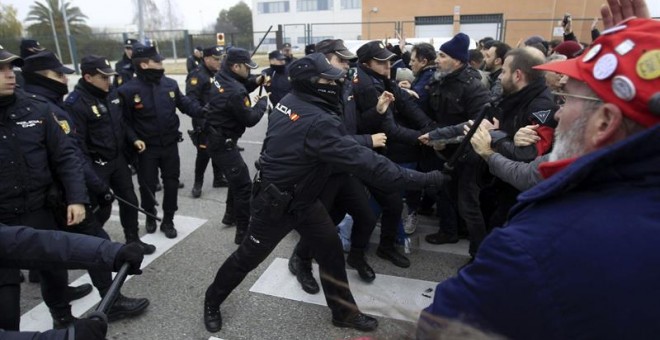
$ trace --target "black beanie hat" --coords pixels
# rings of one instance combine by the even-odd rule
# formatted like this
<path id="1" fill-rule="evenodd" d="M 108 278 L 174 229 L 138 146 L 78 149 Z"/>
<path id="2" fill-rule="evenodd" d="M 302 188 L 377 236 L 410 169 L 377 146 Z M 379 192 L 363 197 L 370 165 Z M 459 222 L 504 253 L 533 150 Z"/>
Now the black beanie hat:
<path id="1" fill-rule="evenodd" d="M 454 59 L 458 60 L 464 63 L 467 63 L 469 59 L 469 54 L 468 52 L 470 41 L 469 37 L 463 33 L 458 33 L 450 40 L 441 45 L 440 50 Z"/>

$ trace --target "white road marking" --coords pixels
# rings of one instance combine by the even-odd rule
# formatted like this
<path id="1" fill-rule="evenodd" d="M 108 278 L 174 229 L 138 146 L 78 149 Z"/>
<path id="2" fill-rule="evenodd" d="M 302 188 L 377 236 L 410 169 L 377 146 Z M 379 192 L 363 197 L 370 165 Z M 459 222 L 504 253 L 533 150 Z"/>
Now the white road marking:
<path id="1" fill-rule="evenodd" d="M 421 310 L 431 304 L 436 282 L 399 277 L 376 273 L 376 278 L 371 284 L 361 281 L 356 271 L 351 269 L 347 269 L 349 284 L 355 299 L 361 311 L 368 314 L 401 320 L 415 322 Z M 276 258 L 249 290 L 249 291 L 319 305 L 327 305 L 322 291 L 317 294 L 311 295 L 304 292 L 294 276 L 288 271 L 288 259 Z M 313 272 L 318 283 L 318 265 L 314 264 Z"/>
<path id="2" fill-rule="evenodd" d="M 142 268 L 146 267 L 153 261 L 166 252 L 176 244 L 184 239 L 208 220 L 191 217 L 175 215 L 174 221 L 178 232 L 177 238 L 173 239 L 168 239 L 159 231 L 153 234 L 147 234 L 141 238 L 141 241 L 155 245 L 157 249 L 155 253 L 150 255 L 146 255 L 142 264 Z M 31 310 L 21 316 L 20 326 L 22 331 L 43 331 L 52 329 L 52 319 L 46 305 L 42 302 Z M 72 302 L 72 315 L 77 316 L 82 315 L 99 302 L 100 298 L 98 292 L 95 288 L 92 293 L 81 299 Z M 75 286 L 91 282 L 90 275 L 86 274 L 70 284 Z M 111 216 L 111 220 L 119 220 L 118 216 Z M 133 276 L 128 276 L 127 281 Z"/>

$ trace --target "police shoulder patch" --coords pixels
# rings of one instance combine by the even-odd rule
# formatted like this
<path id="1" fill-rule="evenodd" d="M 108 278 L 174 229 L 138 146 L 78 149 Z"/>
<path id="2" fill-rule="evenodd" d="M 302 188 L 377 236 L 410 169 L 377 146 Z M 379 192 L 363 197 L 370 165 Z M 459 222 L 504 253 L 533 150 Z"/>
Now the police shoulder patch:
<path id="1" fill-rule="evenodd" d="M 251 105 L 250 99 L 246 96 L 244 99 L 244 104 L 246 107 L 250 107 Z"/>
<path id="2" fill-rule="evenodd" d="M 551 110 L 544 110 L 542 111 L 538 111 L 531 114 L 541 123 L 546 123 L 547 120 L 551 113 Z"/>
<path id="3" fill-rule="evenodd" d="M 69 125 L 67 121 L 65 120 L 58 120 L 58 123 L 66 135 L 70 134 L 71 130 Z"/>
<path id="4" fill-rule="evenodd" d="M 198 81 L 197 77 L 191 77 L 189 83 L 194 86 L 195 85 L 197 85 Z"/>

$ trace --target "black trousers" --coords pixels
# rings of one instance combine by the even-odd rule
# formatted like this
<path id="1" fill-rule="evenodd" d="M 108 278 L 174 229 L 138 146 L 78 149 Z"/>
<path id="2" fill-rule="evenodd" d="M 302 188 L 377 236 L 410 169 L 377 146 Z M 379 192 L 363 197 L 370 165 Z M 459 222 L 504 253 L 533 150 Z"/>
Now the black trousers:
<path id="1" fill-rule="evenodd" d="M 110 186 L 115 195 L 137 206 L 139 203 L 134 188 L 130 171 L 123 155 L 103 165 L 94 163 L 94 170 L 101 179 Z M 119 204 L 119 215 L 121 224 L 125 234 L 138 234 L 138 211 L 134 208 L 118 200 Z M 112 205 L 100 208 L 95 214 L 96 222 L 103 226 L 110 217 Z"/>
<path id="2" fill-rule="evenodd" d="M 364 251 L 368 245 L 370 237 L 376 223 L 376 218 L 372 210 L 369 205 L 366 188 L 362 182 L 357 178 L 349 174 L 342 173 L 340 174 L 333 174 L 329 179 L 322 191 L 319 199 L 329 213 L 334 225 L 338 225 L 347 213 L 351 215 L 354 221 L 351 237 L 351 248 L 360 251 Z M 312 258 L 312 247 L 302 236 L 295 248 L 295 253 L 305 262 L 309 263 Z"/>
<path id="3" fill-rule="evenodd" d="M 479 177 L 483 169 L 481 166 L 481 159 L 475 155 L 478 159 L 470 157 L 465 161 L 460 161 L 456 164 L 455 173 L 455 178 L 449 183 L 448 188 L 451 198 L 455 198 L 459 215 L 465 223 L 470 235 L 470 242 L 469 251 L 470 255 L 475 256 L 480 244 L 486 236 L 486 224 L 481 210 L 480 195 L 481 190 Z M 449 235 L 457 235 L 457 225 L 451 226 L 443 225 L 440 230 Z"/>
<path id="4" fill-rule="evenodd" d="M 306 208 L 295 213 L 288 213 L 279 218 L 271 218 L 267 207 L 269 203 L 263 198 L 264 194 L 258 194 L 253 201 L 252 214 L 248 234 L 244 241 L 239 247 L 223 264 L 219 269 L 212 284 L 208 288 L 205 296 L 207 301 L 213 303 L 222 303 L 227 297 L 242 281 L 249 272 L 255 268 L 268 256 L 281 240 L 285 236 L 293 229 L 297 230 L 304 239 L 312 246 L 313 254 L 319 265 L 321 275 L 321 282 L 327 303 L 332 312 L 333 317 L 342 320 L 359 311 L 348 285 L 341 245 L 334 223 L 330 219 L 323 205 L 317 200 Z"/>
<path id="5" fill-rule="evenodd" d="M 204 174 L 208 165 L 208 163 L 212 160 L 209 152 L 207 146 L 202 147 L 196 146 L 197 152 L 195 161 L 194 178 L 194 183 L 203 184 L 204 180 Z M 214 162 L 211 161 L 214 175 L 214 180 L 222 176 L 222 172 L 220 167 Z"/>
<path id="6" fill-rule="evenodd" d="M 18 330 L 20 322 L 20 278 L 18 269 L 0 269 L 0 329 L 11 330 Z M 52 269 L 50 270 L 40 270 L 39 274 L 41 278 L 41 291 L 44 301 L 49 308 L 54 309 L 64 309 L 70 305 L 63 294 L 68 286 L 68 278 L 67 271 L 63 269 Z M 43 208 L 38 210 L 26 213 L 10 218 L 5 218 L 1 222 L 9 226 L 22 225 L 44 230 L 57 230 L 53 215 L 49 210 Z"/>
<path id="7" fill-rule="evenodd" d="M 86 218 L 79 224 L 69 228 L 67 231 L 81 234 L 88 235 L 110 240 L 110 237 L 96 218 L 91 209 L 88 208 L 86 212 Z M 88 270 L 89 275 L 93 285 L 97 288 L 102 297 L 104 296 L 112 283 L 112 275 L 110 271 L 104 270 Z"/>
<path id="8" fill-rule="evenodd" d="M 233 204 L 229 202 L 226 204 L 233 207 L 234 216 L 236 220 L 237 228 L 247 228 L 250 218 L 250 198 L 252 186 L 249 170 L 240 153 L 236 146 L 235 141 L 229 142 L 221 135 L 210 135 L 208 149 L 213 161 L 220 167 L 228 182 L 231 193 L 231 198 L 228 194 L 228 200 L 233 198 Z"/>
<path id="9" fill-rule="evenodd" d="M 381 230 L 379 247 L 386 248 L 394 248 L 397 234 L 397 230 L 403 209 L 403 202 L 401 192 L 387 192 L 372 186 L 367 186 L 373 197 L 380 206 L 382 210 L 381 221 Z"/>
<path id="10" fill-rule="evenodd" d="M 138 155 L 138 178 L 141 201 L 141 207 L 146 210 L 152 212 L 156 212 L 155 206 L 156 206 L 155 194 L 158 181 L 158 170 L 160 170 L 163 186 L 163 202 L 162 206 L 165 213 L 173 214 L 178 209 L 177 202 L 178 189 L 180 173 L 180 160 L 177 142 L 166 146 L 152 145 L 147 145 L 146 150 Z"/>

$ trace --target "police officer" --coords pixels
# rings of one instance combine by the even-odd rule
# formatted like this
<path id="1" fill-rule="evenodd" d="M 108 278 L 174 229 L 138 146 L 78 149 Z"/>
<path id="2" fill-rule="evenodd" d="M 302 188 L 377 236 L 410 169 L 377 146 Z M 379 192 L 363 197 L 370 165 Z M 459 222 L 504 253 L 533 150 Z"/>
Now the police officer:
<path id="1" fill-rule="evenodd" d="M 223 47 L 219 46 L 212 46 L 204 49 L 202 63 L 188 74 L 186 81 L 186 94 L 190 99 L 198 102 L 200 106 L 204 106 L 208 101 L 214 75 L 220 68 L 221 58 L 224 51 Z M 188 131 L 191 139 L 197 150 L 197 153 L 195 162 L 194 183 L 192 191 L 192 198 L 198 198 L 201 196 L 205 170 L 210 160 L 210 156 L 207 150 L 207 138 L 205 130 L 204 132 L 205 119 L 192 118 L 193 131 Z M 212 163 L 214 175 L 214 187 L 219 186 L 227 186 L 227 182 L 224 178 L 220 169 L 215 163 Z"/>
<path id="2" fill-rule="evenodd" d="M 91 55 L 82 59 L 81 66 L 82 76 L 74 90 L 67 98 L 65 102 L 65 108 L 73 120 L 79 145 L 88 163 L 92 165 L 93 170 L 106 186 L 110 186 L 116 195 L 137 207 L 138 202 L 129 170 L 123 152 L 126 144 L 132 145 L 138 152 L 145 151 L 145 143 L 136 136 L 132 130 L 126 128 L 119 100 L 114 92 L 110 93 L 110 77 L 116 75 L 105 58 L 99 56 Z M 155 250 L 155 246 L 142 242 L 138 235 L 138 213 L 136 209 L 120 201 L 119 205 L 120 213 L 120 220 L 127 243 L 136 243 L 143 247 L 145 254 L 152 254 Z M 99 223 L 103 224 L 109 219 L 111 212 L 111 203 L 100 208 L 96 214 Z"/>
<path id="3" fill-rule="evenodd" d="M 196 46 L 194 50 L 193 49 L 193 54 L 188 57 L 186 61 L 187 74 L 188 73 L 189 74 L 194 70 L 200 65 L 203 63 L 203 47 L 201 46 Z"/>
<path id="4" fill-rule="evenodd" d="M 20 45 L 20 57 L 24 59 L 31 55 L 33 55 L 45 50 L 36 39 L 30 39 L 22 38 Z M 20 87 L 24 87 L 24 81 L 22 75 L 22 71 L 17 67 L 14 71 L 16 76 L 17 83 Z"/>
<path id="5" fill-rule="evenodd" d="M 49 268 L 54 266 L 69 269 L 106 270 L 119 270 L 125 263 L 129 263 L 129 274 L 141 274 L 140 266 L 143 259 L 142 249 L 136 245 L 125 245 L 110 242 L 100 238 L 55 231 L 36 230 L 28 227 L 0 225 L 0 266 L 4 268 Z M 74 322 L 73 326 L 65 330 L 50 330 L 42 333 L 30 332 L 6 332 L 0 329 L 0 338 L 8 340 L 12 339 L 93 340 L 103 340 L 107 331 L 107 326 L 106 322 L 97 318 L 83 319 Z"/>
<path id="6" fill-rule="evenodd" d="M 269 97 L 272 104 L 274 105 L 280 101 L 290 91 L 291 87 L 289 82 L 286 61 L 286 57 L 279 51 L 276 50 L 269 53 L 268 56 L 270 67 L 264 69 L 261 73 L 270 77 L 270 81 L 265 86 L 265 90 L 270 93 Z"/>
<path id="7" fill-rule="evenodd" d="M 47 51 L 25 58 L 24 70 L 26 79 L 26 92 L 38 95 L 47 100 L 50 112 L 53 114 L 65 133 L 73 139 L 77 149 L 77 154 L 81 161 L 83 168 L 85 181 L 93 206 L 102 207 L 109 212 L 104 220 L 99 221 L 91 211 L 86 214 L 86 218 L 78 224 L 68 227 L 66 231 L 84 234 L 109 239 L 108 234 L 103 230 L 102 226 L 109 216 L 112 201 L 107 182 L 99 177 L 93 168 L 91 161 L 82 151 L 77 139 L 73 122 L 62 101 L 63 93 L 66 89 L 68 80 L 64 74 L 74 72 L 61 64 L 52 52 Z M 107 313 L 109 319 L 113 320 L 142 313 L 150 303 L 147 299 L 132 299 L 119 294 L 113 305 Z M 112 282 L 111 272 L 107 271 L 90 271 L 90 276 L 94 285 L 98 290 L 101 296 L 105 296 Z M 137 233 L 133 236 L 125 230 L 127 243 L 135 242 L 144 249 L 155 247 L 141 243 L 137 237 Z M 88 71 L 88 65 L 84 64 L 83 75 Z M 106 71 L 112 74 L 113 72 L 108 63 Z M 59 209 L 55 208 L 55 215 L 57 219 Z M 107 77 L 107 86 L 111 85 Z M 137 218 L 134 225 L 137 229 Z M 156 249 L 147 249 L 152 252 Z M 64 226 L 64 222 L 58 224 Z M 60 85 L 65 85 L 64 89 Z"/>
<path id="8" fill-rule="evenodd" d="M 257 124 L 267 109 L 268 95 L 261 96 L 253 108 L 248 94 L 266 80 L 266 76 L 250 77 L 250 70 L 257 67 L 247 50 L 240 48 L 231 48 L 227 52 L 221 68 L 213 80 L 214 86 L 211 88 L 207 115 L 208 149 L 214 162 L 221 168 L 229 183 L 228 201 L 226 210 L 233 206 L 234 216 L 237 226 L 235 237 L 235 243 L 240 244 L 247 230 L 249 218 L 251 182 L 249 170 L 237 148 L 236 142 L 242 135 L 247 127 L 251 127 Z"/>
<path id="9" fill-rule="evenodd" d="M 406 187 L 420 187 L 442 184 L 443 176 L 438 172 L 424 174 L 398 167 L 387 159 L 360 145 L 352 138 L 344 136 L 343 126 L 338 116 L 340 91 L 336 81 L 345 75 L 345 71 L 333 67 L 322 53 L 313 53 L 294 62 L 289 70 L 293 89 L 276 107 L 269 117 L 268 130 L 259 162 L 261 167 L 259 180 L 255 184 L 252 208 L 252 217 L 247 236 L 236 251 L 220 267 L 213 282 L 206 291 L 204 311 L 204 322 L 208 331 L 217 332 L 223 326 L 219 306 L 250 271 L 260 264 L 277 245 L 281 239 L 294 228 L 313 246 L 314 256 L 320 267 L 322 283 L 327 303 L 332 312 L 332 321 L 335 326 L 353 328 L 363 331 L 374 331 L 378 326 L 377 320 L 360 312 L 348 287 L 347 279 L 341 247 L 336 230 L 325 209 L 317 197 L 333 169 L 351 172 L 363 179 L 389 190 L 400 190 Z"/>
<path id="10" fill-rule="evenodd" d="M 137 43 L 136 39 L 129 38 L 124 41 L 124 52 L 121 59 L 115 65 L 115 70 L 117 74 L 114 78 L 113 83 L 114 87 L 116 88 L 122 85 L 130 80 L 134 77 L 135 70 L 132 61 L 131 62 L 133 51 L 133 45 Z"/>
<path id="11" fill-rule="evenodd" d="M 53 176 L 57 175 L 64 188 L 66 207 L 66 224 L 70 226 L 80 223 L 85 217 L 84 205 L 89 202 L 83 181 L 83 170 L 72 141 L 65 135 L 53 116 L 45 99 L 35 97 L 32 101 L 23 91 L 15 91 L 15 78 L 12 67 L 23 65 L 23 60 L 0 47 L 0 161 L 3 170 L 0 174 L 0 222 L 10 225 L 25 225 L 43 229 L 57 229 L 52 213 L 46 206 L 47 190 L 54 185 Z M 70 310 L 69 299 L 65 291 L 67 287 L 67 275 L 65 270 L 40 270 L 42 295 L 55 321 L 55 326 L 66 326 L 73 318 Z M 0 274 L 0 329 L 15 330 L 19 329 L 20 313 L 19 271 L 14 269 L 1 269 Z"/>
<path id="12" fill-rule="evenodd" d="M 287 64 L 289 64 L 296 60 L 297 58 L 294 57 L 292 51 L 292 47 L 290 43 L 285 43 L 282 45 L 281 52 L 285 57 L 286 58 L 285 60 Z"/>
<path id="13" fill-rule="evenodd" d="M 128 127 L 133 129 L 137 138 L 145 142 L 147 148 L 138 155 L 138 179 L 140 187 L 141 207 L 147 211 L 156 214 L 154 194 L 158 180 L 158 170 L 160 169 L 163 185 L 163 207 L 164 217 L 159 229 L 169 238 L 175 238 L 177 234 L 173 221 L 176 210 L 180 171 L 180 161 L 178 147 L 178 141 L 182 138 L 179 129 L 179 119 L 176 113 L 176 109 L 195 117 L 202 117 L 202 107 L 181 93 L 176 81 L 164 76 L 163 58 L 153 46 L 134 44 L 133 49 L 133 56 L 132 60 L 137 76 L 117 89 L 122 106 L 122 111 Z M 147 216 L 146 225 L 147 232 L 152 233 L 156 231 L 156 219 Z"/>

